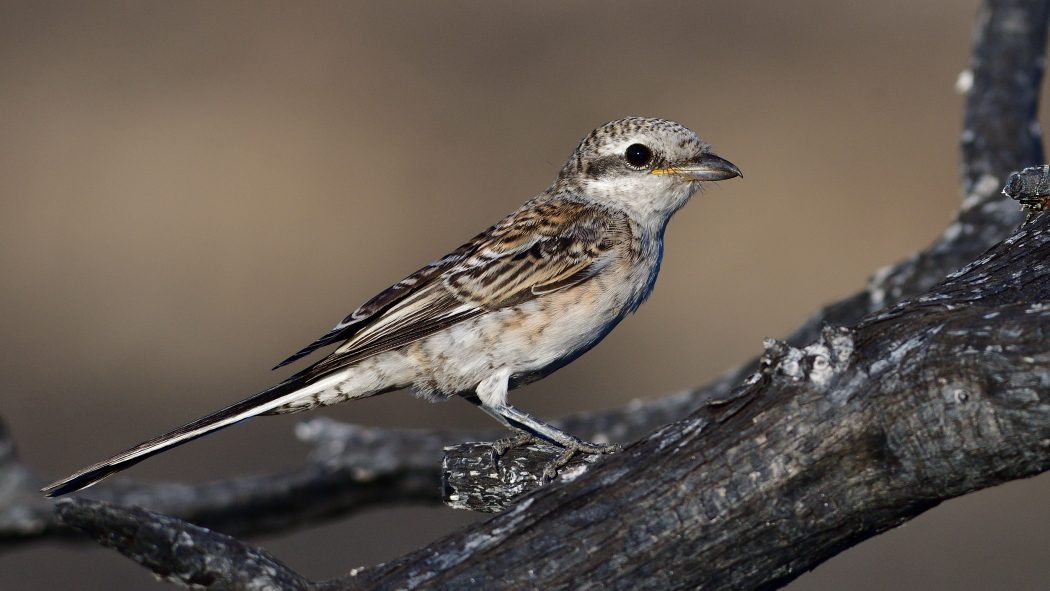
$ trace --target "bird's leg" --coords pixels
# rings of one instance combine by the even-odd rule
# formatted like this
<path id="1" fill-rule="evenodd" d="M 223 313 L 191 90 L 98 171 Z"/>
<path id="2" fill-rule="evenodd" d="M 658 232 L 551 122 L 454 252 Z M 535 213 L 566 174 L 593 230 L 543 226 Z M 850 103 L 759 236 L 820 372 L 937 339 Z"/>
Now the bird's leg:
<path id="1" fill-rule="evenodd" d="M 620 445 L 588 442 L 542 421 L 515 407 L 505 403 L 498 403 L 491 406 L 484 404 L 478 396 L 467 396 L 466 399 L 477 406 L 517 433 L 514 437 L 499 440 L 493 443 L 494 463 L 511 448 L 534 443 L 553 443 L 565 450 L 558 458 L 548 463 L 543 472 L 544 481 L 550 481 L 557 475 L 557 471 L 571 460 L 577 453 L 596 454 L 614 453 L 622 449 Z"/>
<path id="2" fill-rule="evenodd" d="M 602 444 L 586 441 L 568 433 L 538 419 L 519 409 L 508 404 L 502 404 L 491 409 L 496 413 L 500 415 L 509 423 L 517 428 L 521 434 L 513 440 L 512 444 L 520 445 L 519 441 L 534 441 L 538 439 L 554 443 L 565 450 L 558 458 L 548 463 L 544 468 L 542 476 L 545 482 L 551 481 L 557 474 L 558 470 L 567 464 L 577 453 L 596 454 L 605 454 L 612 453 L 622 450 L 621 446 L 614 444 Z"/>
<path id="3" fill-rule="evenodd" d="M 502 415 L 498 413 L 492 408 L 484 404 L 477 395 L 469 395 L 464 397 L 468 401 L 477 406 L 502 424 L 515 435 L 505 438 L 497 440 L 492 443 L 493 457 L 493 462 L 498 464 L 498 459 L 510 449 L 533 443 L 546 443 L 547 441 L 523 429 L 512 424 Z"/>

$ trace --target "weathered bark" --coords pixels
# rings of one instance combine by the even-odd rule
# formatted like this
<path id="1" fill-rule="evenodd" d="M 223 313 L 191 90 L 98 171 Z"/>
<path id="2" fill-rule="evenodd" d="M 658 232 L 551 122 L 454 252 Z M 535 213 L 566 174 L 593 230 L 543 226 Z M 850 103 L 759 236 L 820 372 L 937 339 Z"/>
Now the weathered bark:
<path id="1" fill-rule="evenodd" d="M 497 459 L 492 443 L 465 443 L 447 448 L 442 469 L 442 481 L 443 501 L 451 507 L 491 513 L 501 511 L 524 494 L 545 484 L 542 474 L 549 463 L 559 459 L 565 450 L 552 445 L 532 445 L 512 448 Z M 561 478 L 572 478 L 600 459 L 600 454 L 577 454 L 558 470 Z"/>
<path id="2" fill-rule="evenodd" d="M 304 590 L 314 588 L 310 582 L 293 572 L 266 552 L 227 536 L 137 507 L 112 506 L 98 501 L 61 499 L 56 502 L 56 512 L 66 523 L 96 535 L 101 544 L 120 550 L 158 575 L 161 579 L 188 587 L 234 589 Z"/>

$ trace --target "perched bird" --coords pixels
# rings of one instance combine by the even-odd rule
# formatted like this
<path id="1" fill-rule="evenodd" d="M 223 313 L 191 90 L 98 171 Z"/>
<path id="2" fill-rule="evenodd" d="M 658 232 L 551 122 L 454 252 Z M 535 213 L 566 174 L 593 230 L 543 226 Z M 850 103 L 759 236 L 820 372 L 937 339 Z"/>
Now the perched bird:
<path id="1" fill-rule="evenodd" d="M 517 443 L 539 439 L 561 446 L 566 452 L 546 472 L 550 476 L 576 452 L 610 453 L 619 446 L 586 442 L 507 404 L 508 390 L 541 379 L 588 351 L 649 296 L 660 268 L 666 224 L 704 183 L 741 176 L 738 167 L 715 155 L 692 131 L 672 121 L 649 118 L 625 118 L 602 125 L 582 140 L 554 182 L 544 192 L 461 247 L 383 291 L 339 322 L 332 330 L 276 367 L 281 367 L 332 343 L 342 342 L 330 355 L 273 387 L 82 470 L 43 489 L 48 497 L 74 492 L 156 454 L 254 416 L 297 412 L 408 387 L 434 401 L 460 395 L 520 435 L 496 446 L 503 451 Z"/>

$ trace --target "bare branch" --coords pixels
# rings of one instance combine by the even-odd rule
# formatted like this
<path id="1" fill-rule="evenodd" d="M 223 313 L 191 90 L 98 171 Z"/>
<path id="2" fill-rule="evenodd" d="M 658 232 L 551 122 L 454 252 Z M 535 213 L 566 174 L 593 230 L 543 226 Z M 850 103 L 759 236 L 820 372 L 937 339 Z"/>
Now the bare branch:
<path id="1" fill-rule="evenodd" d="M 131 559 L 152 570 L 163 580 L 189 587 L 220 588 L 264 591 L 276 589 L 297 590 L 313 589 L 313 585 L 264 551 L 227 536 L 137 507 L 119 507 L 96 501 L 68 498 L 57 501 L 55 510 L 61 520 L 86 532 L 103 545 L 120 550 Z"/>

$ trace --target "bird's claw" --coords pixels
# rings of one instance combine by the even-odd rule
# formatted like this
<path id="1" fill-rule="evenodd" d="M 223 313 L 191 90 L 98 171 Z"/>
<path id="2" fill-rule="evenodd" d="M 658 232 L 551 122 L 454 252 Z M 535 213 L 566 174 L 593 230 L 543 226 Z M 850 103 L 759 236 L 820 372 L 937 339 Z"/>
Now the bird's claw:
<path id="1" fill-rule="evenodd" d="M 554 444 L 565 449 L 558 457 L 546 464 L 542 473 L 542 479 L 544 483 L 549 483 L 556 477 L 559 470 L 572 460 L 576 454 L 611 454 L 622 450 L 621 446 L 617 444 L 594 443 L 575 438 L 566 444 Z M 494 465 L 498 465 L 500 458 L 508 451 L 513 448 L 531 444 L 543 444 L 550 445 L 551 442 L 530 433 L 523 431 L 512 437 L 498 440 L 492 443 L 492 457 Z"/>
<path id="2" fill-rule="evenodd" d="M 492 452 L 493 464 L 498 464 L 500 458 L 508 451 L 513 448 L 536 443 L 548 443 L 548 442 L 528 432 L 521 431 L 514 436 L 498 440 L 492 443 Z"/>
<path id="3" fill-rule="evenodd" d="M 602 444 L 589 442 L 582 440 L 576 440 L 567 445 L 561 455 L 556 459 L 548 463 L 544 468 L 542 475 L 543 483 L 549 483 L 556 477 L 559 470 L 563 467 L 576 455 L 580 453 L 585 454 L 608 454 L 618 452 L 622 450 L 622 446 L 615 444 Z"/>

